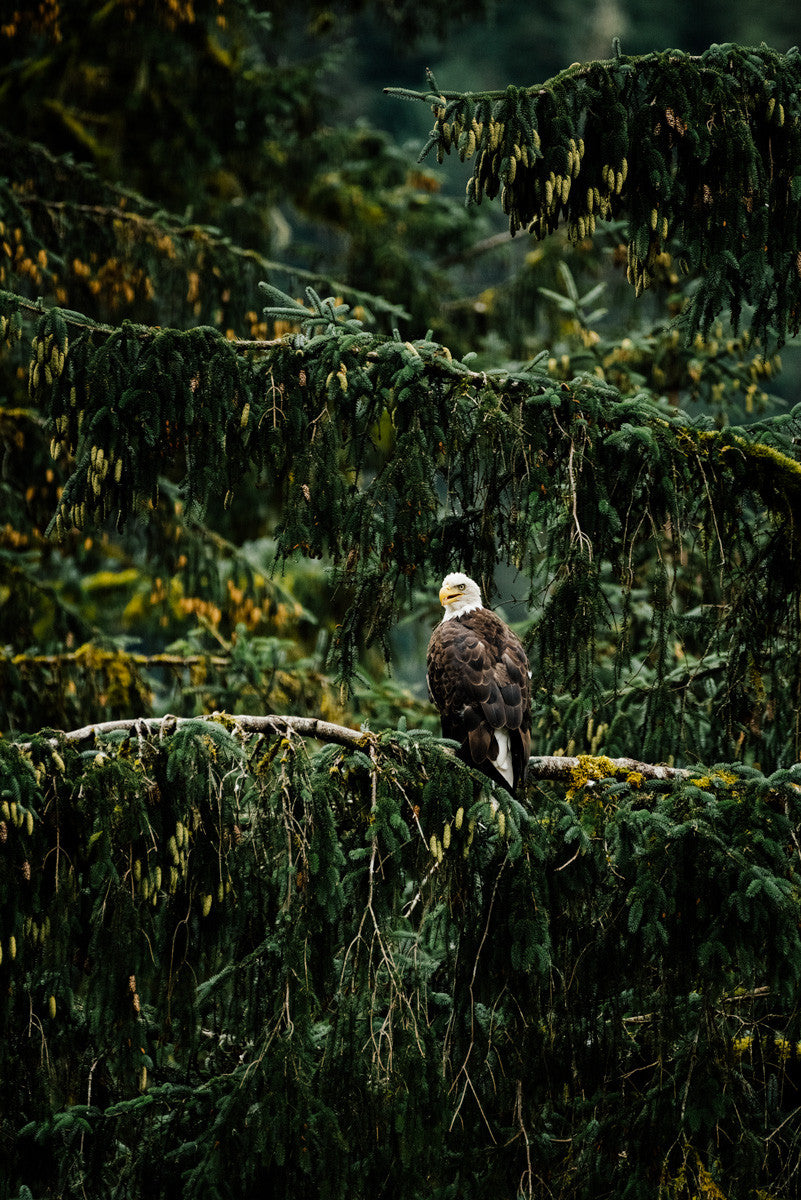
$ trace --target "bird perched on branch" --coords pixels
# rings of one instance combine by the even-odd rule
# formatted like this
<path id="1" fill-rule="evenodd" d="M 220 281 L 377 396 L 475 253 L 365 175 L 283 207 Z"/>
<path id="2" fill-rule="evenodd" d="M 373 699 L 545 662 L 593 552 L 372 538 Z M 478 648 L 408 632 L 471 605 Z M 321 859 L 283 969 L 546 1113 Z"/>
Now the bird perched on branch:
<path id="1" fill-rule="evenodd" d="M 494 612 L 483 607 L 479 585 L 462 573 L 452 573 L 444 579 L 438 596 L 446 612 L 441 622 L 432 633 L 427 652 L 427 681 L 430 698 L 440 712 L 443 736 L 459 742 L 458 756 L 515 795 L 524 783 L 529 758 L 531 710 L 529 664 L 521 640 Z"/>

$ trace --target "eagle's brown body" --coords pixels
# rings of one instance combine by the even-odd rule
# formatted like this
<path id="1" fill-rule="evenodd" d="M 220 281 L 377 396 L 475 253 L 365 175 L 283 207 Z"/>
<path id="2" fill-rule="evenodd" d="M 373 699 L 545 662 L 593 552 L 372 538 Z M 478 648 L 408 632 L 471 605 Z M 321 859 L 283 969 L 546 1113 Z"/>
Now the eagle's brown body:
<path id="1" fill-rule="evenodd" d="M 517 635 L 491 610 L 479 607 L 444 620 L 435 629 L 430 640 L 427 657 L 427 677 L 429 693 L 441 716 L 442 735 L 460 743 L 459 757 L 482 771 L 515 795 L 525 779 L 530 747 L 530 676 L 526 653 Z M 495 766 L 506 733 L 512 765 L 502 776 Z"/>

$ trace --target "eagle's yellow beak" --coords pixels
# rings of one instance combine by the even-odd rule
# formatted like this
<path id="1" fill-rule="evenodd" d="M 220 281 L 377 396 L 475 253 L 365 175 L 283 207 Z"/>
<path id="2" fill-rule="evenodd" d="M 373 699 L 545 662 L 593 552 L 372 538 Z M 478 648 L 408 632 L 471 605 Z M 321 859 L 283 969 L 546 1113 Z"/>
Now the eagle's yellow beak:
<path id="1" fill-rule="evenodd" d="M 440 602 L 443 607 L 450 603 L 462 594 L 454 588 L 450 588 L 442 587 L 439 592 L 439 598 Z"/>

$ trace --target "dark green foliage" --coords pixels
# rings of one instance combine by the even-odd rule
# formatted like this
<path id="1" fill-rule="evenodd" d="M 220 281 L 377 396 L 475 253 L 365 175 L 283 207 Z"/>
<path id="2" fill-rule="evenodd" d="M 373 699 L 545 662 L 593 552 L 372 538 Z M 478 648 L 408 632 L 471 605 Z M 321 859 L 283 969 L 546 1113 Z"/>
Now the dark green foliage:
<path id="1" fill-rule="evenodd" d="M 4 1168 L 11 1195 L 56 1186 L 59 1195 L 128 1196 L 395 1196 L 506 1194 L 651 1197 L 659 1184 L 680 1194 L 708 1171 L 735 1196 L 765 1186 L 777 1197 L 794 1196 L 798 1162 L 791 1115 L 799 1103 L 799 1023 L 798 773 L 717 772 L 670 786 L 609 773 L 607 760 L 582 759 L 570 786 L 536 786 L 522 805 L 501 794 L 489 804 L 470 772 L 427 737 L 400 732 L 350 748 L 307 749 L 296 736 L 246 740 L 214 723 L 168 724 L 156 736 L 142 728 L 88 748 L 38 738 L 26 746 L 0 745 L 3 784 L 0 851 L 3 1041 L 2 1064 Z"/>
<path id="2" fill-rule="evenodd" d="M 302 333 L 249 352 L 206 327 L 185 332 L 92 328 L 65 344 L 72 317 L 53 308 L 40 316 L 29 369 L 30 390 L 49 415 L 53 456 L 66 456 L 71 470 L 50 528 L 60 536 L 112 517 L 119 524 L 155 503 L 164 472 L 177 479 L 191 518 L 224 490 L 230 504 L 249 470 L 272 487 L 283 508 L 276 541 L 279 558 L 326 557 L 348 586 L 350 602 L 336 636 L 336 664 L 344 679 L 352 678 L 360 645 L 385 638 L 414 587 L 460 563 L 478 579 L 490 580 L 496 563 L 511 560 L 530 579 L 531 597 L 544 596 L 537 623 L 539 697 L 546 713 L 558 692 L 569 691 L 582 726 L 589 710 L 613 732 L 605 747 L 612 754 L 631 753 L 631 733 L 621 726 L 629 697 L 646 701 L 638 752 L 660 760 L 671 754 L 728 759 L 758 744 L 763 765 L 781 765 L 799 756 L 791 708 L 776 704 L 768 738 L 763 739 L 757 713 L 766 693 L 795 688 L 801 473 L 795 458 L 796 411 L 753 426 L 718 430 L 640 394 L 627 396 L 590 375 L 561 384 L 539 369 L 476 374 L 432 339 L 409 342 L 370 333 L 341 306 L 309 290 L 307 307 L 271 289 L 270 318 L 295 320 Z M 649 607 L 632 607 L 642 571 L 656 553 L 661 566 L 649 572 Z M 618 637 L 615 660 L 597 657 L 598 640 Z M 8 327 L 21 306 L 5 293 Z M 653 650 L 642 660 L 643 623 Z M 575 718 L 568 718 L 566 739 L 577 734 Z M 705 686 L 698 692 L 692 681 L 700 668 Z"/>
<path id="3" fill-rule="evenodd" d="M 26 140 L 45 143 L 56 153 L 70 152 L 92 162 L 105 177 L 123 178 L 158 202 L 182 211 L 190 206 L 202 222 L 223 220 L 251 242 L 262 239 L 273 193 L 291 178 L 285 151 L 290 147 L 297 172 L 297 143 L 318 121 L 326 95 L 317 82 L 325 41 L 306 38 L 306 55 L 290 65 L 282 56 L 269 11 L 249 0 L 198 0 L 190 4 L 157 0 L 146 10 L 135 2 L 97 7 L 91 0 L 52 1 L 29 26 L 23 6 L 6 24 L 0 55 L 4 86 L 0 98 L 0 118 L 5 127 Z"/>
<path id="4" fill-rule="evenodd" d="M 243 248 L 216 227 L 177 217 L 128 187 L 106 183 L 90 168 L 67 157 L 56 157 L 43 146 L 18 139 L 0 126 L 0 147 L 6 166 L 0 189 L 0 285 L 12 285 L 19 295 L 46 296 L 54 300 L 69 293 L 73 305 L 92 317 L 128 318 L 162 325 L 207 324 L 244 331 L 260 278 L 277 273 L 287 286 L 327 283 L 328 276 L 277 262 L 256 250 Z M 344 284 L 336 284 L 351 301 L 366 304 L 374 315 L 402 316 L 405 310 L 375 295 Z"/>
<path id="5" fill-rule="evenodd" d="M 697 57 L 673 50 L 635 57 L 620 55 L 608 62 L 576 64 L 539 86 L 509 87 L 503 93 L 440 93 L 432 76 L 429 94 L 389 88 L 390 93 L 430 102 L 436 121 L 422 155 L 435 148 L 440 162 L 454 147 L 462 159 L 476 160 L 467 189 L 468 203 L 499 197 L 513 234 L 522 229 L 541 239 L 564 223 L 574 241 L 593 234 L 597 221 L 624 215 L 628 218 L 628 277 L 638 292 L 650 282 L 660 254 L 672 247 L 691 271 L 700 273 L 694 297 L 681 317 L 688 331 L 707 333 L 720 313 L 730 313 L 736 328 L 744 304 L 754 306 L 754 329 L 782 340 L 801 327 L 801 269 L 798 258 L 798 236 L 801 225 L 801 178 L 797 166 L 801 153 L 801 55 L 795 47 L 784 56 L 766 47 L 751 48 L 716 44 Z"/>
<path id="6" fill-rule="evenodd" d="M 477 155 L 471 197 L 500 196 L 512 225 L 542 237 L 562 223 L 585 257 L 531 253 L 519 278 L 453 305 L 433 253 L 458 260 L 470 224 L 369 127 L 331 131 L 317 68 L 275 69 L 282 47 L 250 0 L 157 6 L 158 38 L 132 2 L 98 9 L 84 44 L 72 38 L 34 69 L 24 46 L 6 73 L 0 108 L 64 84 L 53 104 L 17 105 L 13 134 L 0 130 L 0 340 L 3 345 L 0 718 L 0 1195 L 75 1198 L 548 1197 L 796 1197 L 799 1171 L 799 795 L 799 409 L 748 422 L 777 363 L 772 346 L 798 325 L 798 55 L 729 47 L 573 66 L 540 88 L 428 96 L 437 120 L 429 148 Z M 537 765 L 521 803 L 491 791 L 429 734 L 395 726 L 399 709 L 430 729 L 436 716 L 395 684 L 369 680 L 371 642 L 410 671 L 436 614 L 431 583 L 458 565 L 479 579 L 490 601 L 495 570 L 528 605 L 536 749 L 736 765 L 664 772 L 589 756 Z M 614 347 L 595 304 L 620 296 L 588 251 L 596 220 L 617 217 L 604 236 L 639 293 L 648 282 L 695 337 L 680 340 L 646 299 L 647 324 Z M 109 89 L 132 75 L 93 73 L 97 45 L 129 19 L 130 45 L 116 37 L 110 58 L 141 69 L 109 126 L 94 119 Z M 290 722 L 253 737 L 247 714 L 275 711 L 350 722 L 333 745 L 303 743 Z M 176 117 L 152 130 L 153 154 L 124 173 L 119 163 L 154 113 L 175 103 Z M 196 103 L 202 71 L 231 81 L 229 109 Z M 111 735 L 48 730 L 117 716 L 144 718 Z M 751 304 L 761 341 L 712 323 Z M 271 220 L 289 225 L 285 265 L 268 258 Z M 95 170 L 55 155 L 80 136 Z M 56 119 L 63 124 L 47 150 L 27 138 Z M 327 649 L 350 697 L 323 673 Z M 503 328 L 517 297 L 525 297 L 514 333 Z M 423 338 L 390 329 L 400 319 L 430 332 Z M 560 345 L 540 354 L 542 321 Z M 260 278 L 269 307 L 255 313 Z"/>

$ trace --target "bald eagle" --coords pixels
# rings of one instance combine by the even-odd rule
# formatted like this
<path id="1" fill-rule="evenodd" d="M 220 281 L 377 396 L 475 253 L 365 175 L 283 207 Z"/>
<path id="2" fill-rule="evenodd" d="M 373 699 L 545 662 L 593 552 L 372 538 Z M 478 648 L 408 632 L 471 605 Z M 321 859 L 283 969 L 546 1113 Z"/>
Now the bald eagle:
<path id="1" fill-rule="evenodd" d="M 438 596 L 445 610 L 443 620 L 433 631 L 427 652 L 427 682 L 430 698 L 440 712 L 443 736 L 459 742 L 458 756 L 515 795 L 525 780 L 530 748 L 530 674 L 527 656 L 519 637 L 492 611 L 483 607 L 479 585 L 462 573 L 452 573 L 444 579 Z"/>

